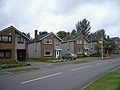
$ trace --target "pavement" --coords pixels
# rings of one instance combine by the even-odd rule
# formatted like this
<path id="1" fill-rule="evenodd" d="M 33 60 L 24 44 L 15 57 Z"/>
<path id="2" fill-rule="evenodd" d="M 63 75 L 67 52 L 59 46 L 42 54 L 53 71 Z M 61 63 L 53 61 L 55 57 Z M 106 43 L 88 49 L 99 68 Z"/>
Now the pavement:
<path id="1" fill-rule="evenodd" d="M 76 64 L 63 64 L 59 65 L 55 63 L 56 66 L 50 66 L 47 64 L 45 64 L 45 66 L 47 65 L 48 67 L 41 70 L 34 71 L 23 73 L 16 74 L 5 76 L 0 76 L 0 90 L 82 90 L 86 85 L 100 77 L 102 75 L 116 68 L 120 67 L 120 61 L 119 57 L 114 59 L 108 60 L 96 60 L 93 62 L 82 63 Z"/>

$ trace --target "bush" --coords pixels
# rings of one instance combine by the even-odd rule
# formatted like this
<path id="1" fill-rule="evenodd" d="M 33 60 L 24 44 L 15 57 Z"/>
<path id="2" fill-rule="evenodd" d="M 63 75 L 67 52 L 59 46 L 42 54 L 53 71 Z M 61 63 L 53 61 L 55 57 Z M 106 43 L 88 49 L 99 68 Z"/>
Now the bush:
<path id="1" fill-rule="evenodd" d="M 81 55 L 83 56 L 78 56 L 78 58 L 80 58 L 91 57 L 88 55 Z"/>
<path id="2" fill-rule="evenodd" d="M 30 66 L 30 63 L 27 63 L 23 62 L 25 63 L 21 62 L 14 62 L 10 63 L 6 62 L 2 62 L 1 61 L 0 66 L 1 69 L 6 68 L 10 68 L 17 67 Z"/>

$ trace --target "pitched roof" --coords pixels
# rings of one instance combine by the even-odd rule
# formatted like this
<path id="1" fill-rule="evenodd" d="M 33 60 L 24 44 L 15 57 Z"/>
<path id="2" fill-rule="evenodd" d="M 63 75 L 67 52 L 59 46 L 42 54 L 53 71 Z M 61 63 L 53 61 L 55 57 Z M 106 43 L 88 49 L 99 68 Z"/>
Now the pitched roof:
<path id="1" fill-rule="evenodd" d="M 86 40 L 89 42 L 91 42 L 82 34 L 80 35 L 74 36 L 68 35 L 64 38 L 62 39 L 66 42 L 67 41 L 73 41 L 79 37 L 81 36 Z"/>
<path id="2" fill-rule="evenodd" d="M 10 26 L 0 31 L 1 32 L 3 32 L 7 30 L 12 29 L 14 30 L 21 35 L 27 39 L 30 40 L 29 38 L 17 29 L 13 26 Z"/>
<path id="3" fill-rule="evenodd" d="M 61 41 L 63 42 L 63 40 L 53 33 L 51 31 L 51 33 L 40 35 L 37 36 L 37 38 L 35 38 L 28 43 L 30 43 L 37 42 L 41 40 L 42 40 L 48 36 L 52 34 Z"/>

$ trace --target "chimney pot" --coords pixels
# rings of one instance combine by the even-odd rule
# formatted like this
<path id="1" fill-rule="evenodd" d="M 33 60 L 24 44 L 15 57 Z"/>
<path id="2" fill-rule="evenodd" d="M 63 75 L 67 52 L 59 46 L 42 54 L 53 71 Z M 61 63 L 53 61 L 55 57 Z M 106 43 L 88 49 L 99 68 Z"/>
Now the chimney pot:
<path id="1" fill-rule="evenodd" d="M 38 30 L 35 30 L 35 38 L 37 38 L 38 34 Z"/>

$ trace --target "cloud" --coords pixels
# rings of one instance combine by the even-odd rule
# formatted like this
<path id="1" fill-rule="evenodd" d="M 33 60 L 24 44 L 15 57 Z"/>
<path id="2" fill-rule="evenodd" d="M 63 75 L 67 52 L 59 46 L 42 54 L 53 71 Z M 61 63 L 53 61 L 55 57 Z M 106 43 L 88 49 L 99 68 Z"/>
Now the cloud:
<path id="1" fill-rule="evenodd" d="M 89 20 L 91 23 L 91 32 L 93 32 L 99 29 L 105 28 L 107 34 L 110 34 L 110 36 L 119 36 L 120 34 L 119 30 L 120 26 L 120 16 L 119 18 L 120 13 L 119 8 L 120 10 L 120 1 L 118 0 L 74 0 L 0 0 L 0 29 L 2 29 L 10 25 L 13 25 L 20 30 L 25 32 L 29 32 L 33 35 L 32 36 L 34 35 L 34 31 L 35 29 L 39 29 L 39 31 L 46 31 L 50 32 L 52 31 L 56 33 L 57 32 L 60 30 L 70 31 L 75 28 L 75 24 L 79 21 L 85 18 Z"/>

